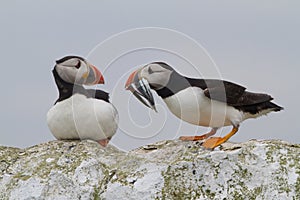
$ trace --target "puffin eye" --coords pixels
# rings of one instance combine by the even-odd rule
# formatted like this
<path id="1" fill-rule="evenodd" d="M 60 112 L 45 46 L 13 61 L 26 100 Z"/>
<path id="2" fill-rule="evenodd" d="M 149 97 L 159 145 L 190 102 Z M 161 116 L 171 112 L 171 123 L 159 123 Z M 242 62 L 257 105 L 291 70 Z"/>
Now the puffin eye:
<path id="1" fill-rule="evenodd" d="M 79 60 L 78 62 L 74 67 L 77 69 L 79 69 L 81 65 L 81 62 Z"/>
<path id="2" fill-rule="evenodd" d="M 150 66 L 148 69 L 148 73 L 150 74 L 154 73 L 152 69 L 151 68 Z"/>

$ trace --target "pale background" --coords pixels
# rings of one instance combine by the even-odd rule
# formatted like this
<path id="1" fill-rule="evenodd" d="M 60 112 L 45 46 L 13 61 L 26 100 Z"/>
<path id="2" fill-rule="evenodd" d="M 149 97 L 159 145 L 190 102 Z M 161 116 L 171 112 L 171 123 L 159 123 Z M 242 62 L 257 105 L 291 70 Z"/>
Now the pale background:
<path id="1" fill-rule="evenodd" d="M 207 78 L 221 78 L 235 82 L 247 87 L 250 91 L 267 92 L 275 98 L 275 102 L 284 107 L 284 111 L 254 120 L 249 120 L 243 123 L 239 131 L 230 141 L 241 142 L 251 139 L 281 139 L 295 143 L 300 143 L 299 119 L 300 53 L 300 1 L 250 1 L 246 2 L 234 1 L 156 1 L 73 1 L 23 1 L 2 1 L 0 9 L 1 30 L 0 35 L 1 69 L 0 90 L 1 88 L 0 145 L 20 147 L 27 147 L 54 139 L 46 124 L 46 113 L 57 98 L 57 91 L 51 73 L 55 60 L 70 54 L 85 56 L 104 73 L 106 84 L 98 87 L 111 92 L 112 101 L 120 112 L 120 128 L 111 143 L 121 149 L 127 150 L 146 144 L 166 139 L 174 139 L 182 135 L 188 135 L 206 132 L 207 128 L 193 126 L 182 122 L 171 114 L 161 100 L 155 96 L 159 111 L 158 115 L 145 107 L 122 88 L 129 72 L 146 63 L 161 60 L 168 62 L 182 73 L 191 76 L 203 76 Z M 196 66 L 200 74 L 192 71 L 182 59 L 165 51 L 146 49 L 130 53 L 114 60 L 108 65 L 102 66 L 102 61 L 108 55 L 97 52 L 97 45 L 112 36 L 124 31 L 144 27 L 158 27 L 175 30 L 192 38 L 204 47 L 216 64 L 213 69 L 206 58 L 201 59 L 201 66 Z M 227 128 L 220 131 L 218 135 L 224 136 L 229 129 Z M 200 52 L 185 52 L 192 54 L 203 56 Z M 130 113 L 130 120 L 124 113 Z M 119 47 L 124 46 L 121 40 Z M 137 130 L 129 128 L 136 126 Z"/>

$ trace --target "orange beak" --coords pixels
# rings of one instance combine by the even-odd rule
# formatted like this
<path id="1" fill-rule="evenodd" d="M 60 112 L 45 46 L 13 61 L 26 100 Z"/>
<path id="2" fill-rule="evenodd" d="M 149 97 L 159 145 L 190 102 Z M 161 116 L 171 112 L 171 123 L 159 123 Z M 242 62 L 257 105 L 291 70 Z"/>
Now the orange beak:
<path id="1" fill-rule="evenodd" d="M 135 71 L 131 73 L 126 82 L 125 87 L 126 90 L 130 90 L 131 86 L 131 85 L 135 80 L 135 78 L 137 74 L 138 70 L 135 70 Z"/>
<path id="2" fill-rule="evenodd" d="M 104 84 L 105 83 L 104 80 L 104 76 L 102 74 L 95 66 L 91 65 L 91 69 L 94 71 L 95 77 L 95 84 Z"/>

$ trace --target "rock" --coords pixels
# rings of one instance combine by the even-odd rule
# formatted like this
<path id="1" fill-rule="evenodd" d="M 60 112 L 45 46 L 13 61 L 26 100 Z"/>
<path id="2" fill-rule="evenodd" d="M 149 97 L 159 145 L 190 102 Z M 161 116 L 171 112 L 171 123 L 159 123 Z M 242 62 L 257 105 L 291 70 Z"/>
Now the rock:
<path id="1" fill-rule="evenodd" d="M 130 152 L 123 152 L 112 146 L 103 148 L 93 141 L 53 141 L 24 149 L 20 149 L 8 147 L 0 147 L 0 199 L 53 199 L 58 200 L 67 199 L 106 199 L 110 200 L 123 199 L 235 199 L 300 199 L 300 145 L 279 141 L 260 141 L 252 140 L 241 144 L 225 143 L 221 148 L 211 151 L 202 149 L 198 142 L 186 142 L 175 140 L 173 141 L 164 141 L 138 148 Z"/>

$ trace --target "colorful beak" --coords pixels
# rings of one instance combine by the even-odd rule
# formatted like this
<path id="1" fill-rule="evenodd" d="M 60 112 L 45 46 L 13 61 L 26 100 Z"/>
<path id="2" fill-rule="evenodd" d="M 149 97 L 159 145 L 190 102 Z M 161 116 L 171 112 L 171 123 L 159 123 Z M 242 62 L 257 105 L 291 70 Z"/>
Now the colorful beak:
<path id="1" fill-rule="evenodd" d="M 104 77 L 100 71 L 94 66 L 93 65 L 91 66 L 94 71 L 95 75 L 96 73 L 95 80 L 99 80 L 95 82 L 97 83 L 95 84 L 104 84 L 105 83 L 104 78 Z"/>
<path id="2" fill-rule="evenodd" d="M 90 64 L 88 65 L 89 67 L 89 71 L 85 74 L 83 75 L 86 76 L 82 78 L 86 78 L 85 85 L 91 85 L 100 84 L 104 84 L 104 78 L 101 72 L 94 66 Z"/>
<path id="3" fill-rule="evenodd" d="M 138 82 L 138 74 L 139 70 L 135 70 L 137 71 L 132 72 L 128 78 L 127 82 L 126 80 L 125 88 L 126 90 L 130 90 L 131 84 L 135 82 Z"/>
<path id="4" fill-rule="evenodd" d="M 140 79 L 138 75 L 139 71 L 140 70 L 136 70 L 130 75 L 125 85 L 125 89 L 128 90 L 129 90 L 133 93 L 136 98 L 146 106 L 152 109 L 156 112 L 157 112 L 155 105 L 154 99 L 152 94 L 151 91 L 149 83 L 145 78 Z"/>

